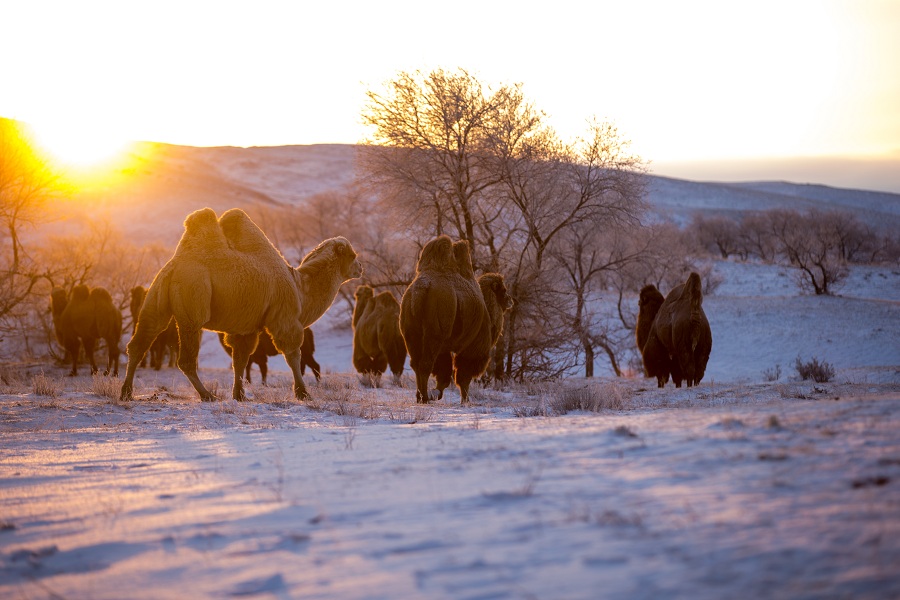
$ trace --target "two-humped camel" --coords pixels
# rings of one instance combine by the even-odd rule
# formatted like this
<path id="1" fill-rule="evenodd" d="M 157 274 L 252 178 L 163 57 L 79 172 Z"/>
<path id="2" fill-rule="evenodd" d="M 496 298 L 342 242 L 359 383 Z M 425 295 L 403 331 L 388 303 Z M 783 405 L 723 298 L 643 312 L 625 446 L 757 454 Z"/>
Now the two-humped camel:
<path id="1" fill-rule="evenodd" d="M 172 257 L 154 278 L 140 313 L 137 329 L 128 346 L 128 366 L 120 397 L 124 400 L 132 398 L 134 374 L 138 363 L 153 341 L 174 316 L 179 331 L 180 351 L 178 365 L 204 402 L 215 399 L 198 378 L 197 363 L 202 329 L 225 333 L 228 346 L 232 348 L 234 380 L 232 395 L 234 399 L 244 399 L 242 376 L 262 330 L 267 330 L 292 371 L 295 395 L 300 399 L 307 396 L 300 368 L 304 329 L 316 321 L 329 308 L 342 284 L 361 275 L 362 269 L 350 242 L 341 236 L 325 240 L 305 256 L 298 267 L 292 268 L 255 223 L 240 209 L 227 210 L 219 219 L 211 208 L 204 208 L 189 215 L 185 221 L 185 231 Z"/>

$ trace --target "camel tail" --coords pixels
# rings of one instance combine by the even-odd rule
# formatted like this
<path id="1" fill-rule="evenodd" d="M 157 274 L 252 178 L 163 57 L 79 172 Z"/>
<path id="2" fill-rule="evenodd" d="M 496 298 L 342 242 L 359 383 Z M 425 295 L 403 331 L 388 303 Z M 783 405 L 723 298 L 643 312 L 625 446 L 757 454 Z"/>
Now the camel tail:
<path id="1" fill-rule="evenodd" d="M 685 285 L 684 293 L 688 295 L 690 302 L 691 340 L 692 351 L 696 349 L 702 332 L 702 283 L 700 277 L 696 272 L 692 272 L 689 277 Z"/>

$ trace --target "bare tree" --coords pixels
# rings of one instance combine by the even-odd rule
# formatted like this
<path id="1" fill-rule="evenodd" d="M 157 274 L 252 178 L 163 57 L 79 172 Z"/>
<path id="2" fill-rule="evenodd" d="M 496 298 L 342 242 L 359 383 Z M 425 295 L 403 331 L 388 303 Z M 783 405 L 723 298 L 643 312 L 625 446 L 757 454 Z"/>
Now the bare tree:
<path id="1" fill-rule="evenodd" d="M 797 269 L 798 282 L 802 289 L 811 289 L 817 295 L 830 294 L 846 277 L 848 273 L 845 260 L 841 256 L 839 238 L 834 234 L 834 230 L 827 215 L 818 211 L 814 211 L 804 214 L 788 210 L 774 210 L 769 212 L 771 231 L 778 244 L 779 254 L 785 258 L 790 265 Z"/>
<path id="2" fill-rule="evenodd" d="M 564 247 L 568 230 L 583 225 L 589 230 L 635 222 L 643 209 L 644 167 L 610 124 L 590 122 L 586 138 L 567 145 L 544 122 L 544 114 L 525 98 L 519 85 L 501 86 L 495 91 L 488 90 L 465 70 L 450 74 L 439 70 L 426 75 L 401 73 L 384 94 L 370 92 L 363 120 L 375 129 L 368 149 L 363 154 L 363 174 L 380 196 L 388 196 L 401 215 L 414 216 L 409 226 L 414 236 L 447 233 L 470 241 L 476 270 L 501 272 L 516 303 L 509 313 L 497 351 L 494 375 L 513 378 L 557 376 L 569 368 L 580 344 L 572 331 L 572 315 L 561 310 L 564 276 L 549 257 L 555 247 Z"/>
<path id="3" fill-rule="evenodd" d="M 739 224 L 731 218 L 724 216 L 706 216 L 701 213 L 696 213 L 687 231 L 702 248 L 725 259 L 732 255 L 737 255 L 744 259 L 747 259 L 747 252 L 742 243 Z"/>
<path id="4" fill-rule="evenodd" d="M 369 101 L 362 114 L 363 122 L 374 129 L 368 144 L 381 147 L 361 154 L 363 168 L 374 185 L 393 191 L 402 188 L 404 195 L 415 200 L 420 209 L 430 213 L 429 223 L 434 227 L 432 235 L 447 233 L 474 243 L 478 203 L 484 191 L 497 183 L 497 173 L 486 164 L 491 155 L 487 150 L 497 117 L 523 101 L 520 86 L 502 86 L 495 91 L 487 90 L 474 76 L 463 70 L 449 72 L 439 69 L 426 74 L 401 72 L 387 84 L 384 93 L 368 91 Z"/>
<path id="5" fill-rule="evenodd" d="M 34 262 L 23 241 L 23 230 L 38 225 L 47 219 L 46 205 L 49 200 L 58 196 L 63 189 L 60 178 L 34 148 L 31 143 L 27 132 L 16 122 L 6 119 L 0 119 L 0 228 L 0 241 L 4 245 L 0 257 L 0 320 L 4 319 L 31 295 L 37 283 L 48 275 L 47 271 Z"/>

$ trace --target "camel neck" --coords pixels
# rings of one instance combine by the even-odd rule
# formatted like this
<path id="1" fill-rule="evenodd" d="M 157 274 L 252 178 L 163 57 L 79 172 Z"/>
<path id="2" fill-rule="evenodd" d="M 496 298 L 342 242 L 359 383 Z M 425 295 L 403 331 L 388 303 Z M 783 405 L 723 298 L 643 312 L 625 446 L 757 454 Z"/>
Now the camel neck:
<path id="1" fill-rule="evenodd" d="M 304 327 L 308 327 L 320 318 L 330 307 L 336 296 L 342 282 L 339 275 L 326 268 L 316 268 L 302 265 L 293 270 L 300 292 L 301 305 L 300 320 Z"/>

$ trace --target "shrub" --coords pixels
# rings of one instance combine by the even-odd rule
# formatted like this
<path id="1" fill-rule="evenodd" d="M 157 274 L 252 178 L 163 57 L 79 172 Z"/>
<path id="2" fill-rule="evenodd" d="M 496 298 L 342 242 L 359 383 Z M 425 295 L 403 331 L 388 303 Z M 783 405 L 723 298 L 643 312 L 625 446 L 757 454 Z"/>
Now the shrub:
<path id="1" fill-rule="evenodd" d="M 42 372 L 40 372 L 33 377 L 33 388 L 34 394 L 38 396 L 55 397 L 59 395 L 61 388 L 59 382 L 47 376 Z"/>
<path id="2" fill-rule="evenodd" d="M 808 362 L 804 363 L 799 356 L 795 360 L 795 367 L 798 373 L 803 380 L 807 380 L 811 379 L 818 383 L 822 383 L 829 382 L 835 375 L 835 370 L 832 365 L 824 361 L 820 363 L 815 356 Z"/>
<path id="3" fill-rule="evenodd" d="M 622 410 L 626 404 L 622 390 L 617 384 L 594 384 L 583 387 L 564 387 L 552 396 L 550 403 L 555 413 L 560 415 L 577 410 L 596 412 L 603 410 Z"/>
<path id="4" fill-rule="evenodd" d="M 776 364 L 774 368 L 767 369 L 762 372 L 767 382 L 774 382 L 779 380 L 782 372 L 780 364 Z"/>

